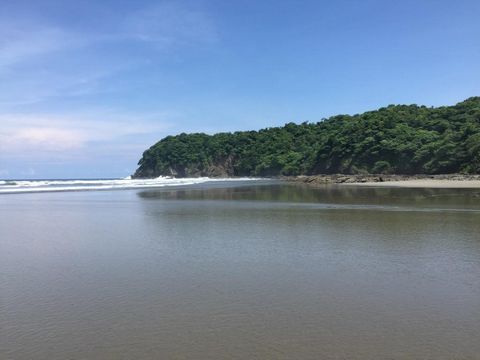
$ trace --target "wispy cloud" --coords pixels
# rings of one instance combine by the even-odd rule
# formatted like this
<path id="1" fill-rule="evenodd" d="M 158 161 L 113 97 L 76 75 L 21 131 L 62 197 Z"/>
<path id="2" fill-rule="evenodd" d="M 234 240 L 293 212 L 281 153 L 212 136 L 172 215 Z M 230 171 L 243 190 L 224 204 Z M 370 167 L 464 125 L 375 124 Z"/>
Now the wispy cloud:
<path id="1" fill-rule="evenodd" d="M 53 53 L 74 45 L 74 35 L 57 27 L 46 25 L 29 25 L 22 22 L 2 21 L 0 27 L 0 68 L 5 72 L 9 66 L 29 61 L 35 60 L 35 57 Z"/>
<path id="2" fill-rule="evenodd" d="M 172 129 L 182 116 L 162 109 L 176 107 L 160 97 L 157 106 L 155 94 L 165 92 L 166 85 L 162 82 L 162 66 L 170 60 L 172 53 L 178 51 L 179 56 L 188 56 L 188 50 L 197 46 L 208 46 L 219 41 L 213 18 L 196 1 L 175 1 L 150 2 L 144 7 L 133 4 L 115 9 L 104 8 L 112 5 L 99 5 L 94 8 L 107 15 L 101 26 L 88 27 L 89 21 L 64 21 L 73 15 L 50 17 L 46 14 L 23 14 L 20 6 L 15 14 L 0 13 L 0 176 L 23 176 L 25 169 L 35 169 L 43 163 L 43 169 L 30 176 L 38 176 L 50 166 L 72 166 L 76 164 L 103 161 L 108 164 L 117 162 L 119 168 L 134 166 L 142 151 L 166 134 L 167 129 Z M 91 12 L 92 4 L 86 1 L 83 10 L 87 13 Z M 70 9 L 61 5 L 58 10 L 60 14 Z"/>
<path id="3" fill-rule="evenodd" d="M 128 37 L 145 42 L 153 43 L 159 48 L 165 48 L 173 46 L 186 45 L 194 43 L 211 43 L 218 40 L 218 35 L 216 31 L 212 20 L 206 12 L 178 2 L 168 1 L 137 11 L 126 18 L 123 29 Z"/>
<path id="4" fill-rule="evenodd" d="M 171 114 L 161 113 L 140 114 L 136 116 L 122 114 L 112 111 L 99 110 L 95 113 L 89 113 L 72 115 L 68 114 L 10 114 L 0 115 L 0 122 L 2 126 L 0 130 L 0 156 L 9 157 L 13 156 L 46 157 L 59 156 L 63 158 L 70 152 L 74 154 L 77 150 L 82 150 L 88 146 L 98 147 L 123 148 L 122 140 L 126 137 L 137 136 L 141 139 L 144 134 L 154 134 L 158 136 L 170 126 L 166 118 L 173 116 Z"/>
<path id="5" fill-rule="evenodd" d="M 0 109 L 20 107 L 39 103 L 53 99 L 59 99 L 59 101 L 67 99 L 98 94 L 112 93 L 119 90 L 112 87 L 108 82 L 114 75 L 128 68 L 128 63 L 122 65 L 110 64 L 97 65 L 93 68 L 86 66 L 80 66 L 74 71 L 70 69 L 55 69 L 54 67 L 45 69 L 38 69 L 32 68 L 26 69 L 21 72 L 16 72 L 10 76 L 0 76 Z"/>
<path id="6" fill-rule="evenodd" d="M 109 80 L 127 71 L 151 64 L 147 59 L 160 57 L 170 51 L 195 44 L 214 43 L 218 38 L 214 24 L 208 13 L 189 3 L 181 1 L 167 1 L 124 14 L 120 18 L 99 29 L 81 31 L 77 29 L 46 20 L 27 21 L 18 16 L 16 20 L 0 18 L 0 107 L 12 107 L 34 104 L 57 97 L 78 97 L 110 91 Z M 142 54 L 127 49 L 134 45 L 149 44 L 142 48 Z"/>
<path id="7" fill-rule="evenodd" d="M 86 138 L 84 133 L 79 131 L 68 129 L 49 127 L 45 128 L 41 127 L 28 127 L 16 129 L 9 134 L 4 135 L 0 135 L 1 144 L 3 152 L 28 148 L 38 151 L 62 151 L 81 147 L 84 143 Z"/>

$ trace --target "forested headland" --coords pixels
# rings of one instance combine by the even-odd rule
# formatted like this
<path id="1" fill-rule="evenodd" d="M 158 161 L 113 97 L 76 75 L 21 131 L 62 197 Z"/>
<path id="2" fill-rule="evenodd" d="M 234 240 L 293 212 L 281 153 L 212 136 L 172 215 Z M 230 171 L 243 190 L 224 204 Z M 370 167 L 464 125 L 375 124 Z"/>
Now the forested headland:
<path id="1" fill-rule="evenodd" d="M 160 175 L 182 177 L 211 176 L 265 176 L 331 174 L 444 174 L 455 173 L 480 174 L 480 97 L 472 97 L 453 106 L 433 107 L 414 105 L 391 105 L 376 110 L 354 115 L 339 115 L 314 123 L 289 123 L 282 127 L 275 127 L 254 131 L 242 131 L 209 135 L 203 133 L 181 134 L 164 138 L 144 152 L 133 177 L 156 177 Z"/>

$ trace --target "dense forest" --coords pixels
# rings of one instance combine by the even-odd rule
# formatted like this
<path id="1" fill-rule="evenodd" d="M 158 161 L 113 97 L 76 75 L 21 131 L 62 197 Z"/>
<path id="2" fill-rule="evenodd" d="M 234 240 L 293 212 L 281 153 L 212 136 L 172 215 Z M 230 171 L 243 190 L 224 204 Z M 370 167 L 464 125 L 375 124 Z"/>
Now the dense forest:
<path id="1" fill-rule="evenodd" d="M 355 115 L 337 115 L 316 123 L 288 124 L 282 127 L 275 127 L 254 131 L 246 131 L 209 135 L 201 133 L 184 134 L 166 137 L 144 152 L 134 177 L 154 177 L 165 175 L 181 177 L 192 176 L 261 176 L 327 174 L 339 173 L 344 174 L 423 174 L 480 173 L 480 97 L 473 97 L 455 105 L 435 108 L 415 105 L 394 105 Z"/>

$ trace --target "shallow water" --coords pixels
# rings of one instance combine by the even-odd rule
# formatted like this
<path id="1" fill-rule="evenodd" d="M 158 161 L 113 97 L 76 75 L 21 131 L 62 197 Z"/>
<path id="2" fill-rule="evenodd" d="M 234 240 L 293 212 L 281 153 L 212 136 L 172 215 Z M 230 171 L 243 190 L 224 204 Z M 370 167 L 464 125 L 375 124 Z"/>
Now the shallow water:
<path id="1" fill-rule="evenodd" d="M 479 359 L 480 349 L 480 190 L 374 188 L 333 186 L 315 189 L 300 186 L 263 182 L 214 182 L 172 188 L 111 191 L 47 193 L 0 195 L 0 359 L 7 359 L 320 359 L 409 359 L 414 358 L 449 359 Z"/>

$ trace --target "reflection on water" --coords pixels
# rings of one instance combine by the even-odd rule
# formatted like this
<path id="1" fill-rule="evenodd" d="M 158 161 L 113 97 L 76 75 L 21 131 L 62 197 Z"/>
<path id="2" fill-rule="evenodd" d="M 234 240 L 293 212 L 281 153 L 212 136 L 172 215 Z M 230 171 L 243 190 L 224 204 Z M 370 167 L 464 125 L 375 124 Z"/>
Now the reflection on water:
<path id="1" fill-rule="evenodd" d="M 465 210 L 469 209 L 480 210 L 480 190 L 470 189 L 439 189 L 371 187 L 334 185 L 316 188 L 303 185 L 274 183 L 269 186 L 260 185 L 256 186 L 225 186 L 221 188 L 206 186 L 194 188 L 182 188 L 171 191 L 154 190 L 138 192 L 138 196 L 147 199 L 180 200 L 243 200 L 296 203 L 311 203 L 319 205 L 358 205 L 368 207 L 368 205 L 418 207 L 425 207 L 429 209 L 438 208 Z"/>
<path id="2" fill-rule="evenodd" d="M 0 200 L 0 358 L 14 359 L 117 358 L 244 359 L 393 358 L 475 359 L 480 351 L 480 198 L 477 190 L 372 188 L 334 186 L 317 189 L 274 183 L 257 186 L 241 183 L 195 185 L 187 189 L 145 190 L 114 192 L 12 195 Z"/>

